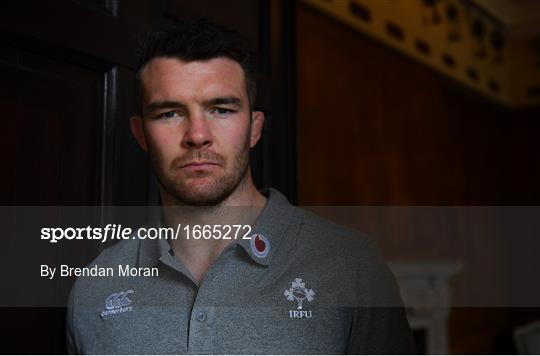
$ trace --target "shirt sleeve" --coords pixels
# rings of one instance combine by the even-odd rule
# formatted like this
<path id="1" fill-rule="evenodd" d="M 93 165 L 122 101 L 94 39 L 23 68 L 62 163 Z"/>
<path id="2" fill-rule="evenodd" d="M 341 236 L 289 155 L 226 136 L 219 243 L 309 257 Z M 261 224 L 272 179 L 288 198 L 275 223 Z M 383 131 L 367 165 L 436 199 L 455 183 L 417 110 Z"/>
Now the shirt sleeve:
<path id="1" fill-rule="evenodd" d="M 356 305 L 353 307 L 351 327 L 347 349 L 347 354 L 417 354 L 416 348 L 400 295 L 397 283 L 392 273 L 382 259 L 376 247 L 372 245 L 369 252 L 369 257 L 365 258 L 358 264 L 357 277 Z"/>

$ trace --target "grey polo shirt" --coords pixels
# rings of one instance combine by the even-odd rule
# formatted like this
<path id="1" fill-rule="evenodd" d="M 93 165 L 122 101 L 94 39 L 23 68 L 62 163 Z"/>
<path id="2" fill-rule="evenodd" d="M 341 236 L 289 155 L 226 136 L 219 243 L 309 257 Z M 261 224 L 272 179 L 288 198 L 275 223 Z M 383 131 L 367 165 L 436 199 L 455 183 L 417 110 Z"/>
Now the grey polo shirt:
<path id="1" fill-rule="evenodd" d="M 72 289 L 68 305 L 67 322 L 68 350 L 73 353 L 109 354 L 228 353 L 271 354 L 408 353 L 415 351 L 395 280 L 382 260 L 373 242 L 356 231 L 337 225 L 292 205 L 275 188 L 264 192 L 270 199 L 253 226 L 254 240 L 233 240 L 210 268 L 200 285 L 196 284 L 188 270 L 174 254 L 166 240 L 125 240 L 103 251 L 90 265 L 118 269 L 119 265 L 155 269 L 157 276 L 121 277 L 78 277 Z"/>

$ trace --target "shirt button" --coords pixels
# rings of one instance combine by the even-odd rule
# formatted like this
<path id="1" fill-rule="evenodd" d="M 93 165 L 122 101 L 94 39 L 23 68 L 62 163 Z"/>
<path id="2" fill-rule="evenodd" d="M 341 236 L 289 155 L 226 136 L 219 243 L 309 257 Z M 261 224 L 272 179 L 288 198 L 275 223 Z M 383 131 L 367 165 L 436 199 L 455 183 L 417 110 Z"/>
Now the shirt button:
<path id="1" fill-rule="evenodd" d="M 204 322 L 206 320 L 207 316 L 205 312 L 201 311 L 196 314 L 196 320 L 200 322 Z"/>

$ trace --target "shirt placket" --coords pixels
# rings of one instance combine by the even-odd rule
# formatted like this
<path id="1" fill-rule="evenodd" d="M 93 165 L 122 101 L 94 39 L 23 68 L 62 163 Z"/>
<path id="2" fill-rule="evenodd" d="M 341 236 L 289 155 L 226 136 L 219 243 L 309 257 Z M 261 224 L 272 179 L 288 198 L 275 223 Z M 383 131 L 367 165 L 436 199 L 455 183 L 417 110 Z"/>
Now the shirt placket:
<path id="1" fill-rule="evenodd" d="M 190 304 L 188 310 L 190 310 L 187 343 L 187 349 L 188 353 L 211 352 L 215 349 L 217 345 L 215 345 L 216 335 L 219 331 L 215 329 L 216 315 L 216 307 L 213 302 L 221 300 L 225 297 L 221 294 L 220 284 L 218 278 L 224 271 L 227 267 L 230 256 L 236 246 L 230 245 L 225 249 L 217 260 L 212 264 L 199 287 L 194 284 L 192 288 L 188 291 L 188 300 Z"/>
<path id="2" fill-rule="evenodd" d="M 215 331 L 213 327 L 215 320 L 215 308 L 208 304 L 206 296 L 205 296 L 211 288 L 205 285 L 204 281 L 195 296 L 193 306 L 189 317 L 188 340 L 187 348 L 189 353 L 206 352 L 210 352 L 213 348 L 214 333 Z"/>

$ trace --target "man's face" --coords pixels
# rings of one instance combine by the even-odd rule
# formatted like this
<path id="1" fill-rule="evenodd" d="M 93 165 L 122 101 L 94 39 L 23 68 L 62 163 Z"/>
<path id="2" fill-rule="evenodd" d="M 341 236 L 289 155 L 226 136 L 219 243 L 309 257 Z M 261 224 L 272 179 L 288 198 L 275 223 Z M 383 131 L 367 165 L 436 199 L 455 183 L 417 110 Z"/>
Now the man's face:
<path id="1" fill-rule="evenodd" d="M 262 127 L 263 113 L 254 112 L 252 121 L 243 70 L 238 63 L 227 58 L 220 57 L 209 60 L 187 62 L 171 58 L 155 58 L 146 65 L 140 75 L 143 88 L 143 118 L 136 117 L 132 118 L 132 130 L 142 148 L 148 152 L 155 172 L 165 193 L 176 201 L 191 205 L 215 205 L 224 200 L 247 179 L 249 171 L 249 149 L 254 146 L 259 139 Z"/>

